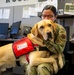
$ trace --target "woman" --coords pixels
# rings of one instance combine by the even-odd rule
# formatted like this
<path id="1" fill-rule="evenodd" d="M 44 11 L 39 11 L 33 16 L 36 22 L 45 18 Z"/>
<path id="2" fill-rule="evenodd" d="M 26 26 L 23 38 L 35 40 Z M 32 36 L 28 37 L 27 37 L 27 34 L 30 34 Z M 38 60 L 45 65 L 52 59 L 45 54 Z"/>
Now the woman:
<path id="1" fill-rule="evenodd" d="M 60 25 L 56 23 L 57 14 L 56 9 L 54 6 L 50 5 L 46 5 L 43 9 L 42 11 L 42 15 L 41 16 L 42 20 L 46 19 L 49 20 L 53 20 L 51 21 L 56 22 L 54 23 L 58 25 L 57 26 L 55 34 L 55 40 L 53 44 L 48 43 L 50 44 L 47 43 L 49 42 L 44 41 L 44 44 L 45 42 L 48 49 L 49 47 L 50 52 L 55 53 L 55 54 L 58 53 L 62 54 L 62 56 L 64 59 L 63 52 L 65 47 L 66 41 L 66 32 L 64 28 Z M 44 63 L 42 64 L 38 65 L 40 66 L 35 67 L 31 67 L 30 71 L 28 75 L 52 75 L 54 72 L 52 64 L 48 63 Z M 58 64 L 58 68 L 60 69 L 59 66 Z M 64 60 L 63 61 L 63 63 L 65 63 Z M 52 50 L 53 50 L 53 51 L 52 52 Z M 57 61 L 57 63 L 58 63 L 58 62 Z M 63 66 L 64 66 L 64 65 L 63 64 Z"/>
<path id="2" fill-rule="evenodd" d="M 44 7 L 42 11 L 42 16 L 41 14 L 42 18 L 42 19 L 46 19 L 51 20 L 55 22 L 56 21 L 57 13 L 56 8 L 53 6 L 48 5 Z"/>

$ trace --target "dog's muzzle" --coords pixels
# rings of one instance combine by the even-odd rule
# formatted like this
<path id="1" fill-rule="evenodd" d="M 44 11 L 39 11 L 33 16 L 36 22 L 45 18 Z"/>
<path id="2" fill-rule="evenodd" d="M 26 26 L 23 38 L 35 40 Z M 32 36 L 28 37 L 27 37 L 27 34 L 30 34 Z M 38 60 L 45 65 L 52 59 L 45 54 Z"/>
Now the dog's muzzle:
<path id="1" fill-rule="evenodd" d="M 52 39 L 52 34 L 53 33 L 49 32 L 47 33 L 47 37 Z"/>

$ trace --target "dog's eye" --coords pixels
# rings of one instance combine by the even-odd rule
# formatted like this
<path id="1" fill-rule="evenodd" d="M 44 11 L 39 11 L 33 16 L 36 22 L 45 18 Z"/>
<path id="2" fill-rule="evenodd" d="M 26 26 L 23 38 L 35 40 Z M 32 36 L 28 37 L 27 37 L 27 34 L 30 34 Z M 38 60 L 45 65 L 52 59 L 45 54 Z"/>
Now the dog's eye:
<path id="1" fill-rule="evenodd" d="M 45 27 L 43 26 L 39 27 L 42 29 Z"/>
<path id="2" fill-rule="evenodd" d="M 49 24 L 47 25 L 50 27 L 53 25 Z"/>

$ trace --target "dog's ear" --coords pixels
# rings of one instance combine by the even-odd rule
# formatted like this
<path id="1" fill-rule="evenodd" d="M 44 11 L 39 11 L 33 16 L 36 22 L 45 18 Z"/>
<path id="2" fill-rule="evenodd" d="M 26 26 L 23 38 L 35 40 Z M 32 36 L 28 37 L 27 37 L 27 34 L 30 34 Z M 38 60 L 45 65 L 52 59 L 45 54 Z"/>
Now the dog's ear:
<path id="1" fill-rule="evenodd" d="M 54 34 L 56 31 L 56 27 L 57 27 L 56 23 L 51 20 L 47 20 L 48 23 L 52 25 L 53 29 Z"/>
<path id="2" fill-rule="evenodd" d="M 33 28 L 31 29 L 31 33 L 36 36 L 38 35 L 38 24 L 35 24 Z"/>

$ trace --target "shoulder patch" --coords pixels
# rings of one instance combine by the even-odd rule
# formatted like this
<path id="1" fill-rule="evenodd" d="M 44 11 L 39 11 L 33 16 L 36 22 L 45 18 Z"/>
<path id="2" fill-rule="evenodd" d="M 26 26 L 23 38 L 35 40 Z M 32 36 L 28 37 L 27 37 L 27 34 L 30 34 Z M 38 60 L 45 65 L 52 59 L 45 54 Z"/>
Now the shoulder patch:
<path id="1" fill-rule="evenodd" d="M 66 38 L 66 35 L 65 34 L 61 34 L 61 38 L 64 39 Z"/>

